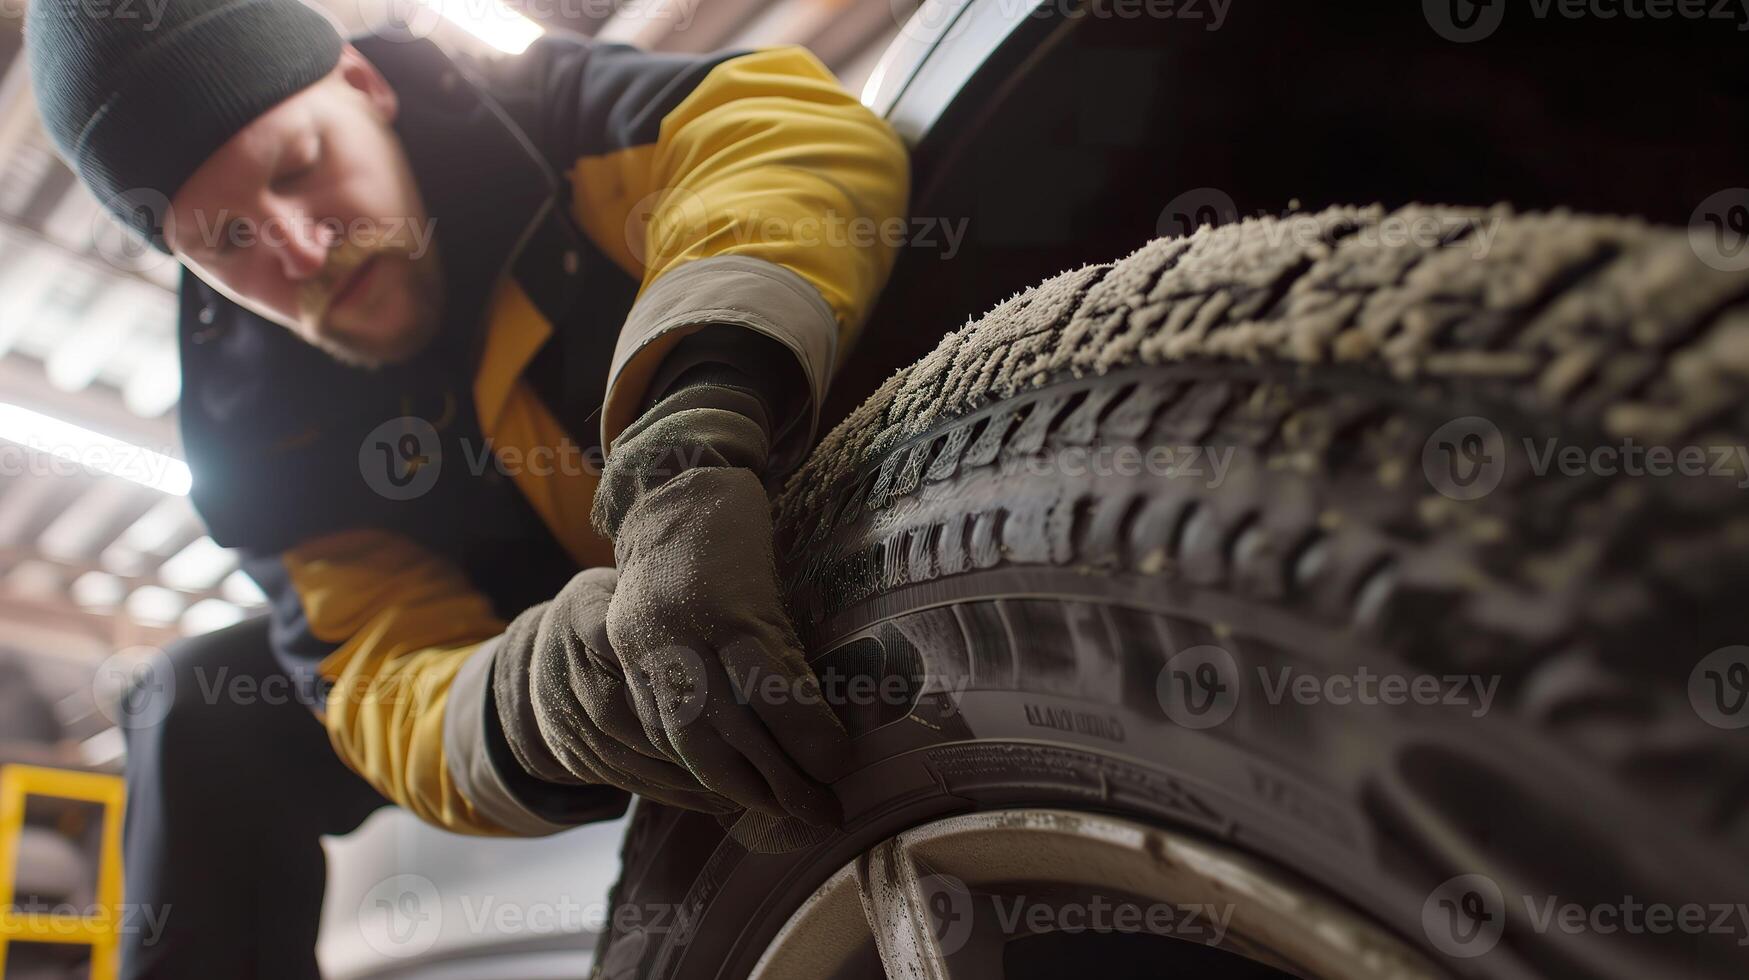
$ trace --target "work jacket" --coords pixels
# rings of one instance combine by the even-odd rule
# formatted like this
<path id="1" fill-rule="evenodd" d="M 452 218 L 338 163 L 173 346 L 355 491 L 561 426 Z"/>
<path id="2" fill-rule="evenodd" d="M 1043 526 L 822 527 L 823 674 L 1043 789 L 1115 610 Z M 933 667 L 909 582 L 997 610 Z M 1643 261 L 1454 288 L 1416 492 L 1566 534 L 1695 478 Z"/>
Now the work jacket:
<path id="1" fill-rule="evenodd" d="M 534 781 L 509 756 L 491 699 L 491 661 L 507 620 L 554 595 L 580 568 L 613 564 L 613 549 L 589 525 L 602 448 L 634 420 L 680 339 L 706 326 L 727 325 L 780 344 L 807 389 L 774 441 L 776 466 L 796 462 L 811 442 L 827 383 L 891 269 L 895 247 L 866 229 L 903 219 L 909 163 L 900 140 L 804 49 L 791 46 L 704 55 L 659 54 L 569 35 L 548 35 L 517 55 L 480 59 L 449 55 L 428 41 L 352 40 L 398 93 L 397 130 L 427 210 L 445 277 L 446 306 L 436 341 L 408 362 L 374 371 L 343 365 L 184 272 L 181 289 L 182 431 L 196 506 L 216 542 L 235 549 L 270 601 L 274 652 L 322 720 L 340 757 L 386 796 L 426 820 L 462 833 L 534 835 L 624 811 L 626 794 L 608 787 L 556 787 Z"/>

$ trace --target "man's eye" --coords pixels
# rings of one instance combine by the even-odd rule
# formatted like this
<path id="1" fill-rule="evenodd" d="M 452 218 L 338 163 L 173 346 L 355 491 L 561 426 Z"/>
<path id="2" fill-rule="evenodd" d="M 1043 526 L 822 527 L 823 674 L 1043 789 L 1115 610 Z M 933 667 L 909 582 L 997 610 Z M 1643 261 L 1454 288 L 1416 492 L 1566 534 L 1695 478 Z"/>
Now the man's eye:
<path id="1" fill-rule="evenodd" d="M 318 138 L 308 156 L 301 162 L 294 164 L 291 169 L 286 171 L 275 177 L 273 183 L 276 188 L 288 186 L 313 173 L 321 162 L 324 143 L 322 139 Z"/>

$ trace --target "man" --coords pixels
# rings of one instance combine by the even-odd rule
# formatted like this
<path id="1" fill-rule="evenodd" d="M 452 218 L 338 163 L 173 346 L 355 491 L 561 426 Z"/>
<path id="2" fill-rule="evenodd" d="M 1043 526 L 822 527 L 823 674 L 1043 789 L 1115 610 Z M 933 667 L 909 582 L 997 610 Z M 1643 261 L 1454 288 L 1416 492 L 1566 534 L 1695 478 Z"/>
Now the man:
<path id="1" fill-rule="evenodd" d="M 37 0 L 25 23 L 34 85 L 45 124 L 71 166 L 109 210 L 182 263 L 182 439 L 196 477 L 193 499 L 217 542 L 235 548 L 272 601 L 271 648 L 291 691 L 319 715 L 337 756 L 382 796 L 458 833 L 535 835 L 623 813 L 627 795 L 724 816 L 744 810 L 828 826 L 840 817 L 828 784 L 846 762 L 847 735 L 820 699 L 778 595 L 765 484 L 798 462 L 811 442 L 826 384 L 892 267 L 892 248 L 832 233 L 901 214 L 909 179 L 903 145 L 808 53 L 795 47 L 684 57 L 549 35 L 518 56 L 462 64 L 425 41 L 342 40 L 324 17 L 292 0 L 171 0 L 156 23 L 65 0 Z M 232 812 L 229 822 L 291 821 L 298 791 L 245 752 L 221 669 L 273 674 L 198 641 L 172 655 L 176 695 L 165 719 L 137 713 L 130 735 L 129 903 L 150 903 L 175 890 L 187 920 L 215 930 L 214 889 L 153 884 L 188 873 L 166 854 L 196 852 L 175 825 L 254 784 L 280 813 Z M 130 976 L 258 975 L 291 968 L 258 948 L 219 965 L 204 945 L 128 956 Z M 300 827 L 347 828 L 369 808 L 328 787 Z"/>

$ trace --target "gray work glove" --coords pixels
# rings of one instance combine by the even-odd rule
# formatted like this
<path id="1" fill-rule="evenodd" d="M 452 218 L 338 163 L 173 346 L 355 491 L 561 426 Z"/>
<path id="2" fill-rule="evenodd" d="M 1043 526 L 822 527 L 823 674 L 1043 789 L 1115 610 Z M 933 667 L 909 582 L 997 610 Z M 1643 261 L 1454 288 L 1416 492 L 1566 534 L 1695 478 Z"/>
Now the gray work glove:
<path id="1" fill-rule="evenodd" d="M 791 815 L 816 825 L 836 825 L 842 818 L 837 798 L 822 784 L 841 775 L 850 755 L 850 738 L 823 698 L 778 595 L 769 500 L 759 477 L 767 462 L 771 434 L 763 401 L 751 390 L 727 384 L 693 382 L 664 397 L 616 440 L 605 466 L 592 513 L 596 527 L 613 541 L 620 579 L 607 610 L 607 635 L 633 683 L 631 692 L 650 744 L 694 775 L 703 786 L 737 803 L 776 816 Z"/>
<path id="2" fill-rule="evenodd" d="M 719 814 L 737 812 L 738 805 L 704 788 L 698 779 L 651 744 L 633 704 L 624 672 L 608 642 L 606 622 L 618 575 L 614 568 L 591 568 L 578 573 L 553 599 L 524 611 L 507 627 L 493 661 L 493 695 L 506 742 L 523 770 L 542 782 L 557 785 L 611 785 L 669 805 Z"/>

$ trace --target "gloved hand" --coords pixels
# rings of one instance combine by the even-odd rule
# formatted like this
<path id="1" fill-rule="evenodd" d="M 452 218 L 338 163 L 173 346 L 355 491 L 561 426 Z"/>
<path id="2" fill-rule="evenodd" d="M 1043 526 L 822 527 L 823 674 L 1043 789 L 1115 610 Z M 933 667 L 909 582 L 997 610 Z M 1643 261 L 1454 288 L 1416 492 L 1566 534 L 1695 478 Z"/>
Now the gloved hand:
<path id="1" fill-rule="evenodd" d="M 592 514 L 596 528 L 613 540 L 620 578 L 607 612 L 607 636 L 633 682 L 632 693 L 649 742 L 710 790 L 747 807 L 777 816 L 790 815 L 821 826 L 842 821 L 837 799 L 821 784 L 841 774 L 850 756 L 850 738 L 823 698 L 778 595 L 769 502 L 759 476 L 767 461 L 771 433 L 763 402 L 752 390 L 718 383 L 692 383 L 664 397 L 616 440 L 603 471 Z"/>
<path id="2" fill-rule="evenodd" d="M 651 743 L 633 705 L 624 672 L 607 639 L 606 620 L 619 575 L 614 568 L 591 568 L 578 573 L 552 600 L 524 611 L 506 629 L 493 662 L 493 695 L 506 741 L 523 770 L 543 782 L 559 785 L 611 785 L 669 805 L 718 814 L 736 812 L 740 806 L 706 789 L 690 772 L 670 761 Z"/>

